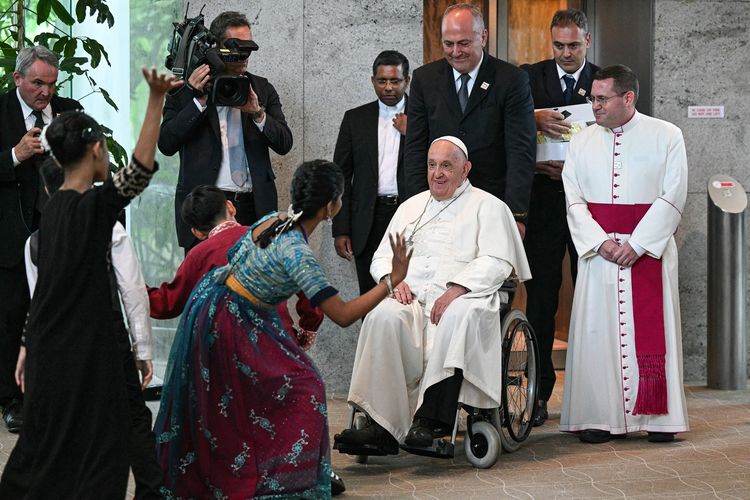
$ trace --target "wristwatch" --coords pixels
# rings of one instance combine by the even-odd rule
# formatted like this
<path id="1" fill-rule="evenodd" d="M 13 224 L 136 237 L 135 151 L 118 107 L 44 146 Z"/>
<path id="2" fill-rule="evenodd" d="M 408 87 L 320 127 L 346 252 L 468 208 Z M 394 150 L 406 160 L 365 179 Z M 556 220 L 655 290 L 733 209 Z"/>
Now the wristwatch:
<path id="1" fill-rule="evenodd" d="M 255 120 L 256 120 L 262 117 L 265 112 L 265 107 L 262 105 L 260 105 L 259 110 L 256 112 L 251 114 L 252 119 Z"/>
<path id="2" fill-rule="evenodd" d="M 525 225 L 528 216 L 528 212 L 512 212 L 513 218 L 518 222 L 524 223 Z"/>

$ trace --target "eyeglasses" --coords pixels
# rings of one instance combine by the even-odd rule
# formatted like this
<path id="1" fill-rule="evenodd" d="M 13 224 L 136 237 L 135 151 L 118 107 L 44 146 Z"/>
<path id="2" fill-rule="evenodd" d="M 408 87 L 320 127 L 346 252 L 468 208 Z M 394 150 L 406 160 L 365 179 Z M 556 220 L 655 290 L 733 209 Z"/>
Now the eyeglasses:
<path id="1" fill-rule="evenodd" d="M 598 103 L 603 106 L 607 104 L 610 100 L 616 97 L 620 97 L 626 94 L 629 91 L 627 91 L 611 96 L 597 96 L 587 97 L 586 99 L 589 103 L 594 104 Z"/>

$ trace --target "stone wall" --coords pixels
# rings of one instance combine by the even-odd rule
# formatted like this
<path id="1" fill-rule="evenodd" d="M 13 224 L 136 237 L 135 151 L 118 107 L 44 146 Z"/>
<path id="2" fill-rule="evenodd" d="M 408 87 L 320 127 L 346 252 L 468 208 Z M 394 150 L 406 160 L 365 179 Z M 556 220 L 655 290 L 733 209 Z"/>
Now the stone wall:
<path id="1" fill-rule="evenodd" d="M 676 235 L 680 256 L 680 289 L 683 331 L 684 373 L 687 381 L 704 380 L 706 375 L 707 235 L 706 219 L 707 207 L 706 187 L 710 176 L 721 173 L 733 176 L 747 190 L 750 186 L 750 56 L 748 50 L 750 43 L 750 1 L 709 1 L 657 0 L 655 4 L 653 109 L 655 116 L 673 122 L 682 129 L 686 143 L 689 167 L 689 192 L 682 223 Z M 724 105 L 725 119 L 687 119 L 687 107 L 691 105 Z"/>

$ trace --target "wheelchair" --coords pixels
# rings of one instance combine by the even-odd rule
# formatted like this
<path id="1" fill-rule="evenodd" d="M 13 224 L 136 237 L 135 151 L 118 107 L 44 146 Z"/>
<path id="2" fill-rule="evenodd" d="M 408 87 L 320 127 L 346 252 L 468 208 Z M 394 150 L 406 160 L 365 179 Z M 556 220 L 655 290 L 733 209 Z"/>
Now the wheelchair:
<path id="1" fill-rule="evenodd" d="M 510 453 L 518 450 L 531 432 L 538 399 L 537 386 L 540 375 L 538 345 L 532 328 L 522 311 L 511 308 L 517 285 L 515 281 L 506 281 L 499 291 L 508 293 L 508 303 L 502 305 L 500 311 L 502 336 L 502 404 L 501 408 L 481 409 L 459 404 L 451 437 L 434 439 L 431 447 L 413 447 L 401 445 L 401 449 L 413 454 L 448 459 L 453 458 L 463 410 L 466 415 L 466 428 L 464 440 L 464 452 L 470 464 L 477 468 L 486 469 L 494 465 L 502 451 Z M 343 453 L 356 455 L 356 462 L 364 464 L 370 455 L 382 456 L 387 454 L 375 446 L 357 447 L 356 452 L 344 445 L 337 444 L 333 447 Z M 352 408 L 348 427 L 358 429 L 367 426 L 367 416 L 357 408 Z"/>

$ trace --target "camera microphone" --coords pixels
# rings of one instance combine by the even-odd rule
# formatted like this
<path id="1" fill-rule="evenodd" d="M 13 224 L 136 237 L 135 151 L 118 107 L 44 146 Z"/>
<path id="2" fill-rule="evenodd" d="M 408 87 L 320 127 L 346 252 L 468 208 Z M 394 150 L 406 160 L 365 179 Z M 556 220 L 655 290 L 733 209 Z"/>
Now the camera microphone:
<path id="1" fill-rule="evenodd" d="M 207 50 L 205 56 L 208 64 L 211 68 L 213 73 L 219 74 L 225 72 L 226 68 L 224 61 L 221 58 L 218 52 L 211 50 Z"/>

